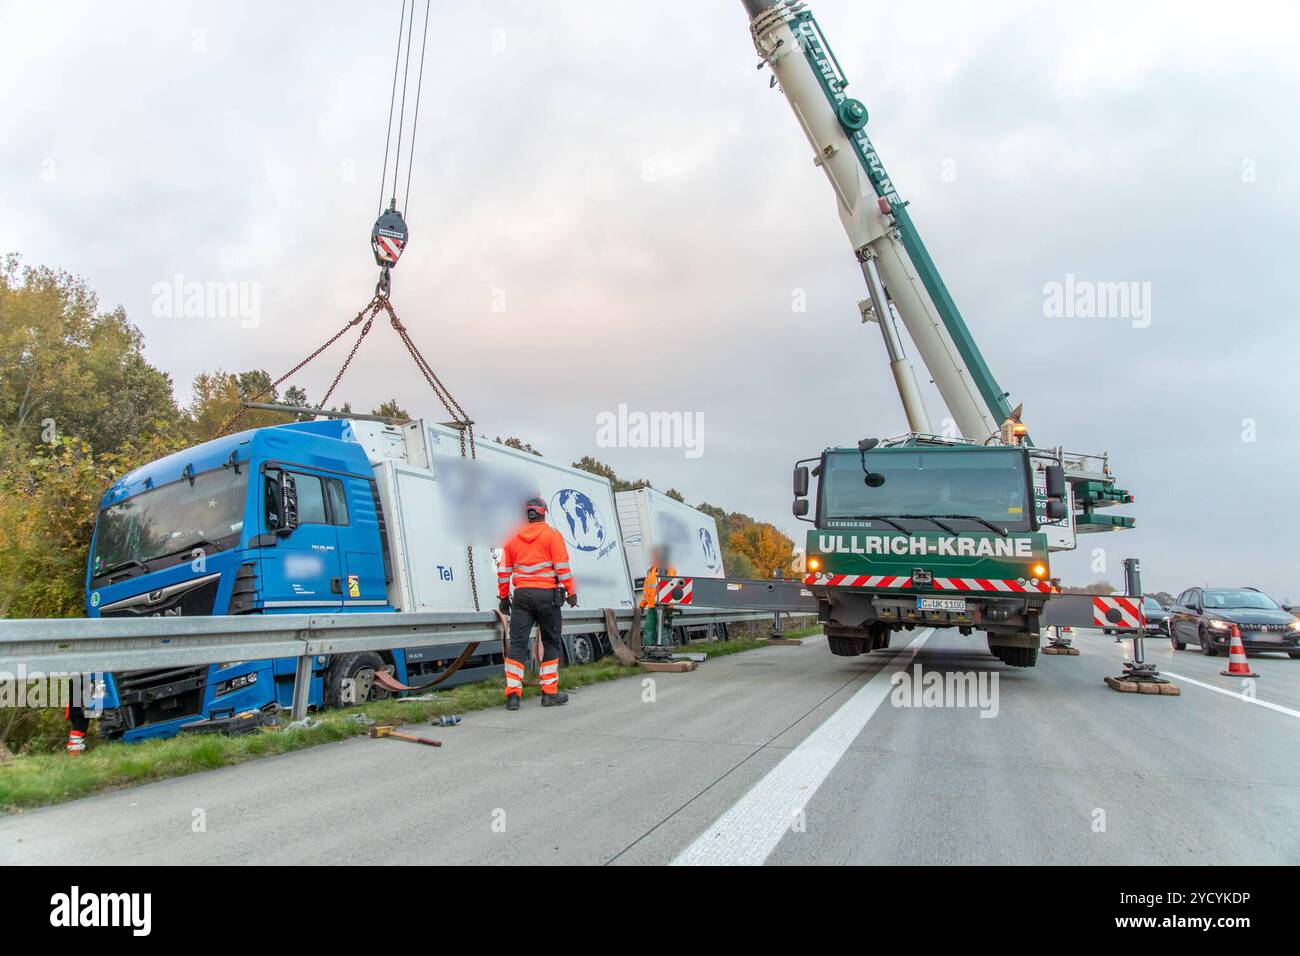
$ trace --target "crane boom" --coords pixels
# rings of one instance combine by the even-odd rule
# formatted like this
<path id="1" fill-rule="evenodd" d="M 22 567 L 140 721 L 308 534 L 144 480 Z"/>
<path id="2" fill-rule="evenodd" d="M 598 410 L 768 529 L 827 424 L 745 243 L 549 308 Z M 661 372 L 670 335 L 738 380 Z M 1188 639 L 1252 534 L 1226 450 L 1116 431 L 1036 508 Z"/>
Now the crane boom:
<path id="1" fill-rule="evenodd" d="M 866 131 L 867 108 L 844 92 L 848 82 L 818 25 L 802 0 L 741 0 L 751 18 L 751 32 L 760 58 L 771 68 L 815 152 L 814 162 L 822 168 L 836 193 L 840 217 L 862 269 L 882 330 L 891 317 L 874 302 L 878 284 L 892 301 L 962 436 L 979 442 L 989 438 L 1011 414 L 1010 404 L 979 351 Z M 895 367 L 901 397 L 914 431 L 918 395 L 909 395 L 905 381 Z M 885 332 L 892 367 L 899 360 Z"/>

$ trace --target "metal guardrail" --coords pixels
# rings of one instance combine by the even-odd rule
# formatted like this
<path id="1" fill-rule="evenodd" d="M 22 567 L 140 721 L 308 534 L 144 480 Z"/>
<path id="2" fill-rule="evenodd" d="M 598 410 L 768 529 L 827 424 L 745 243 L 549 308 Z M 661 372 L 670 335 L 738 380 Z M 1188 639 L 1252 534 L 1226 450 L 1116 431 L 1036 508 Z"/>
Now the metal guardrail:
<path id="1" fill-rule="evenodd" d="M 110 673 L 166 667 L 181 667 L 240 660 L 297 658 L 293 711 L 300 718 L 306 711 L 313 657 L 362 651 L 499 642 L 502 635 L 494 612 L 439 612 L 405 613 L 371 613 L 74 619 L 0 620 L 0 676 L 24 673 Z M 675 626 L 696 627 L 769 618 L 769 613 L 695 609 L 676 612 Z M 604 610 L 565 609 L 563 628 L 565 634 L 604 633 Z M 613 612 L 621 629 L 630 627 L 634 610 L 624 608 Z"/>

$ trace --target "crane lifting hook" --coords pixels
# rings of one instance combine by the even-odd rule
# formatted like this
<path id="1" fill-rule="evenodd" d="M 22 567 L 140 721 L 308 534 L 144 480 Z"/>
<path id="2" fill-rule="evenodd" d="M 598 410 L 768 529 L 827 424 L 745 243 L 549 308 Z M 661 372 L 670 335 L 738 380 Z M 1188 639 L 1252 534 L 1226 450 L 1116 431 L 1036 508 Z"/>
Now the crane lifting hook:
<path id="1" fill-rule="evenodd" d="M 390 270 L 396 265 L 408 239 L 409 232 L 401 213 L 395 209 L 395 197 L 388 209 L 379 216 L 372 230 L 371 242 L 376 262 L 381 268 L 381 276 L 376 289 L 376 296 L 387 297 L 390 285 Z"/>

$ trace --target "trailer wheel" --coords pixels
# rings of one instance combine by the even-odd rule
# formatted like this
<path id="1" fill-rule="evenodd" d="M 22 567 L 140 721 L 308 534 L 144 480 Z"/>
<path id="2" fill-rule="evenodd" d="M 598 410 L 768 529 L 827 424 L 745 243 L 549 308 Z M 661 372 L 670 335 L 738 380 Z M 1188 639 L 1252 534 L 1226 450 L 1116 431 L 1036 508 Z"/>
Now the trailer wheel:
<path id="1" fill-rule="evenodd" d="M 587 664 L 592 662 L 595 658 L 594 648 L 588 635 L 574 635 L 571 640 L 572 648 L 573 664 Z"/>
<path id="2" fill-rule="evenodd" d="M 871 645 L 867 639 L 853 637 L 833 636 L 828 636 L 827 640 L 831 653 L 837 656 L 850 657 L 860 655 L 870 650 Z"/>
<path id="3" fill-rule="evenodd" d="M 385 666 L 381 657 L 372 651 L 339 655 L 331 663 L 325 677 L 325 703 L 327 708 L 346 707 L 372 700 L 388 698 L 388 692 L 373 686 L 374 674 Z"/>

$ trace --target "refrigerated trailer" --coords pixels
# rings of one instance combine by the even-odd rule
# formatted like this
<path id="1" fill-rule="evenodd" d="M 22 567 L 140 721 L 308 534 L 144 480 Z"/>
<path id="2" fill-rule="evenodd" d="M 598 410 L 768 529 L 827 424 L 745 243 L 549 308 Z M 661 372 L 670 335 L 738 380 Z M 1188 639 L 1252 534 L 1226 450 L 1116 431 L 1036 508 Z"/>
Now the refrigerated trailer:
<path id="1" fill-rule="evenodd" d="M 642 577 L 653 562 L 657 552 L 666 555 L 666 563 L 676 568 L 678 574 L 695 578 L 722 578 L 725 573 L 717 524 L 712 516 L 652 488 L 646 488 L 617 492 L 615 496 L 623 546 L 634 577 Z"/>

